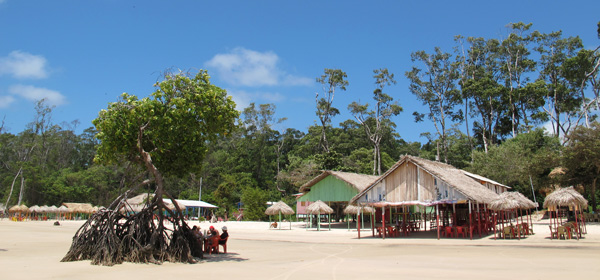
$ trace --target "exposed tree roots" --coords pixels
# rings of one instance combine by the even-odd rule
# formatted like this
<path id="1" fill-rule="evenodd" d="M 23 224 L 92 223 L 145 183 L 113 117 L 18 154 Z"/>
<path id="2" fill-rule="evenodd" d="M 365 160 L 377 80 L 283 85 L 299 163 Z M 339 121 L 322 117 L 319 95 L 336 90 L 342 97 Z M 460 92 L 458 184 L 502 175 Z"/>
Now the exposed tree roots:
<path id="1" fill-rule="evenodd" d="M 180 210 L 172 211 L 167 208 L 161 199 L 155 199 L 144 207 L 140 212 L 130 215 L 122 214 L 120 210 L 128 207 L 123 196 L 114 201 L 112 206 L 99 211 L 90 217 L 86 223 L 78 230 L 73 238 L 73 243 L 61 262 L 84 260 L 91 260 L 91 264 L 111 266 L 125 262 L 142 263 L 152 263 L 159 264 L 165 261 L 173 262 L 196 263 L 195 257 L 203 258 L 201 244 L 197 242 L 192 231 L 183 219 Z M 170 212 L 171 216 L 164 216 L 163 211 Z"/>

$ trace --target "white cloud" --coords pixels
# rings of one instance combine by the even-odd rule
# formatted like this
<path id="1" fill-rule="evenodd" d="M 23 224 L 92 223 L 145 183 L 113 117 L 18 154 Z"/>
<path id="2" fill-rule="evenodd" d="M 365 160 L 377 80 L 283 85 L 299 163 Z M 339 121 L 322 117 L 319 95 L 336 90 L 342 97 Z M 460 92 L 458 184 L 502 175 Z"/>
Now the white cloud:
<path id="1" fill-rule="evenodd" d="M 245 91 L 241 90 L 242 91 L 234 90 L 227 90 L 228 95 L 232 96 L 232 100 L 236 103 L 236 110 L 241 111 L 245 108 L 249 106 L 249 105 L 252 101 L 252 98 L 250 94 Z"/>
<path id="2" fill-rule="evenodd" d="M 16 78 L 29 78 L 40 79 L 48 77 L 46 66 L 47 61 L 43 56 L 31 54 L 16 50 L 18 51 L 12 51 L 7 57 L 0 57 L 0 75 L 5 75 L 3 74 L 11 75 Z"/>
<path id="3" fill-rule="evenodd" d="M 56 91 L 27 85 L 14 85 L 9 88 L 9 93 L 19 96 L 32 101 L 38 101 L 44 99 L 46 99 L 47 104 L 51 106 L 58 106 L 66 103 L 66 99 L 63 95 Z"/>
<path id="4" fill-rule="evenodd" d="M 0 96 L 0 108 L 8 108 L 15 100 L 16 99 L 12 96 Z M 3 0 L 0 0 L 0 4 L 1 2 Z"/>
<path id="5" fill-rule="evenodd" d="M 285 98 L 285 96 L 279 93 L 261 92 L 255 92 L 253 93 L 242 90 L 227 90 L 227 92 L 232 98 L 236 104 L 236 109 L 241 111 L 249 106 L 253 102 L 256 104 L 273 103 L 282 102 Z"/>
<path id="6" fill-rule="evenodd" d="M 279 57 L 274 52 L 259 52 L 239 47 L 228 53 L 214 55 L 212 59 L 205 63 L 207 66 L 216 68 L 220 78 L 225 81 L 233 85 L 242 86 L 264 86 L 287 85 L 291 86 L 302 85 L 310 85 L 313 81 L 307 78 L 290 75 L 278 68 Z"/>

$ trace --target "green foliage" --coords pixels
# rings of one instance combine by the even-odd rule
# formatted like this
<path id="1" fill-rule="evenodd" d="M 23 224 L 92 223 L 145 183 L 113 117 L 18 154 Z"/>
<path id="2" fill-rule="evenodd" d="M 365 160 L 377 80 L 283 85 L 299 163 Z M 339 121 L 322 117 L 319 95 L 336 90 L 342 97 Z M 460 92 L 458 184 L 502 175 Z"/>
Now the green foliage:
<path id="1" fill-rule="evenodd" d="M 181 74 L 167 74 L 165 80 L 156 84 L 157 89 L 150 97 L 139 99 L 135 96 L 124 93 L 121 101 L 109 104 L 108 110 L 102 110 L 93 122 L 99 132 L 96 137 L 100 140 L 96 160 L 101 163 L 113 163 L 123 158 L 144 165 L 140 149 L 146 151 L 151 155 L 154 166 L 164 174 L 182 176 L 190 172 L 198 172 L 201 168 L 201 163 L 207 151 L 206 143 L 214 139 L 219 135 L 228 135 L 233 131 L 235 119 L 239 116 L 234 103 L 224 90 L 210 84 L 209 77 L 206 71 L 201 71 L 192 77 Z M 138 137 L 141 137 L 142 147 L 138 146 Z"/>
<path id="2" fill-rule="evenodd" d="M 249 186 L 243 189 L 241 196 L 241 200 L 243 204 L 244 210 L 244 218 L 247 220 L 264 220 L 266 216 L 264 213 L 266 209 L 266 205 L 268 196 L 267 192 L 258 188 Z"/>
<path id="3" fill-rule="evenodd" d="M 571 185 L 582 185 L 586 190 L 588 198 L 590 198 L 592 208 L 595 212 L 597 208 L 597 198 L 598 194 L 596 186 L 600 177 L 600 123 L 594 121 L 590 128 L 579 127 L 574 130 L 568 135 L 569 141 L 567 145 L 564 149 L 563 161 L 561 162 L 567 171 L 564 177 L 564 183 Z"/>
<path id="4" fill-rule="evenodd" d="M 557 138 L 545 135 L 542 129 L 537 129 L 529 133 L 523 133 L 512 139 L 507 140 L 503 145 L 491 147 L 488 153 L 480 152 L 475 152 L 473 156 L 473 164 L 468 170 L 472 172 L 489 178 L 509 186 L 525 188 L 530 185 L 530 175 L 533 182 L 534 188 L 538 190 L 549 187 L 550 183 L 548 175 L 552 169 L 559 165 L 561 146 Z"/>

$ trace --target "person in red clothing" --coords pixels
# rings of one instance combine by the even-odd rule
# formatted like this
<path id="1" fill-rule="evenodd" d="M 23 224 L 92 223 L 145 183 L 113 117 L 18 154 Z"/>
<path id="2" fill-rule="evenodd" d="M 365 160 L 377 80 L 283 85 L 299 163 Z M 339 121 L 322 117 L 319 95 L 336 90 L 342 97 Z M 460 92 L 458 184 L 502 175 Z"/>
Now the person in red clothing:
<path id="1" fill-rule="evenodd" d="M 219 234 L 218 230 L 217 230 L 212 226 L 210 226 L 206 237 L 205 248 L 205 252 L 209 252 L 210 248 L 212 248 L 214 244 L 218 242 L 220 237 Z"/>

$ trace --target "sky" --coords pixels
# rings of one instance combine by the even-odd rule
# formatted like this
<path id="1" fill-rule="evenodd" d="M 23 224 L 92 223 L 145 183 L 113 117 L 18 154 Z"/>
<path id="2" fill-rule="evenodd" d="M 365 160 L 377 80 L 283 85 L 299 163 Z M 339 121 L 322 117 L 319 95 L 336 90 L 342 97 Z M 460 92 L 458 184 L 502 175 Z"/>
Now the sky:
<path id="1" fill-rule="evenodd" d="M 337 90 L 333 104 L 342 113 L 331 120 L 334 126 L 353 117 L 346 108 L 352 101 L 369 102 L 375 87 L 372 70 L 384 68 L 395 74 L 396 84 L 385 89 L 404 108 L 404 112 L 392 119 L 397 125 L 397 131 L 405 141 L 427 142 L 421 133 L 436 131 L 431 122 L 415 123 L 411 112 L 427 110 L 409 91 L 409 83 L 404 74 L 414 65 L 410 59 L 410 53 L 423 50 L 431 54 L 436 46 L 451 53 L 456 35 L 501 39 L 507 36 L 507 24 L 513 22 L 533 23 L 532 29 L 547 33 L 562 30 L 564 37 L 580 36 L 586 48 L 594 48 L 600 44 L 596 30 L 600 15 L 600 1 L 363 1 L 258 1 L 194 1 L 114 0 L 94 1 L 0 0 L 0 117 L 7 132 L 20 133 L 34 119 L 36 102 L 44 97 L 53 109 L 52 122 L 80 133 L 91 126 L 99 111 L 116 101 L 123 92 L 143 97 L 150 95 L 162 73 L 168 70 L 208 70 L 212 83 L 227 90 L 241 110 L 253 102 L 257 104 L 271 103 L 276 105 L 276 117 L 288 119 L 274 128 L 280 130 L 293 128 L 306 132 L 308 127 L 318 122 L 315 112 L 315 95 L 324 91 L 315 79 L 323 74 L 326 67 L 346 71 L 349 84 L 346 91 Z"/>

